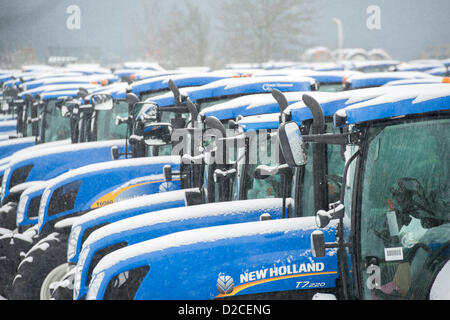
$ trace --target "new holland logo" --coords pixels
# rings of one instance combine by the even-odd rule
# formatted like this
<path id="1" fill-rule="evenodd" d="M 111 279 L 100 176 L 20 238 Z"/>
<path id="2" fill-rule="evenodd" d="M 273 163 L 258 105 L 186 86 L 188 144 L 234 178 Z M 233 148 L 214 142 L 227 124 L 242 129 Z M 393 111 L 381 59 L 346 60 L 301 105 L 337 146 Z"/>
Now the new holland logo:
<path id="1" fill-rule="evenodd" d="M 267 84 L 263 84 L 262 89 L 265 91 L 270 91 L 274 88 L 290 88 L 294 86 L 294 84 L 290 83 L 265 83 Z"/>
<path id="2" fill-rule="evenodd" d="M 233 291 L 234 287 L 234 281 L 232 277 L 225 275 L 219 275 L 218 279 L 217 280 L 217 287 L 218 291 L 222 294 L 229 294 Z"/>

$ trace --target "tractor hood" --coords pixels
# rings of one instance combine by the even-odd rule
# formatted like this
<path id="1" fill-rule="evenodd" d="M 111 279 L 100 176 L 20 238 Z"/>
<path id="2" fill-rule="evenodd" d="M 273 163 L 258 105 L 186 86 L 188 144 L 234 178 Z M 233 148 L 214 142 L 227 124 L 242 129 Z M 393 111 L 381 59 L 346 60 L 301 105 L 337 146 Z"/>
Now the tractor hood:
<path id="1" fill-rule="evenodd" d="M 173 171 L 178 171 L 181 160 L 179 156 L 162 156 L 157 157 L 130 159 L 111 161 L 93 164 L 78 168 L 65 173 L 59 176 L 48 185 L 41 200 L 39 212 L 39 232 L 50 221 L 55 221 L 68 217 L 81 214 L 87 211 L 108 205 L 113 203 L 120 194 L 126 191 L 134 185 L 123 187 L 123 184 L 131 180 L 146 176 L 146 184 L 149 186 L 148 193 L 156 193 L 166 190 L 161 186 L 165 181 L 163 171 L 164 166 L 170 165 Z M 174 185 L 179 187 L 179 182 L 173 181 Z M 139 181 L 136 186 L 142 184 Z"/>
<path id="2" fill-rule="evenodd" d="M 0 134 L 3 134 L 7 132 L 16 131 L 17 121 L 18 120 L 3 120 L 5 121 L 0 121 Z"/>
<path id="3" fill-rule="evenodd" d="M 77 262 L 82 243 L 82 239 L 86 239 L 88 235 L 97 229 L 107 224 L 146 213 L 162 210 L 170 208 L 183 207 L 187 206 L 186 193 L 195 192 L 200 192 L 197 187 L 192 189 L 187 189 L 147 195 L 135 198 L 129 199 L 114 203 L 110 205 L 93 210 L 79 217 L 73 225 L 69 243 L 68 262 Z"/>
<path id="4" fill-rule="evenodd" d="M 38 221 L 38 212 L 40 200 L 44 191 L 46 187 L 52 180 L 48 180 L 46 181 L 37 181 L 29 182 L 30 185 L 21 193 L 17 208 L 16 221 L 16 226 L 36 225 Z M 18 186 L 26 185 L 28 183 L 25 183 Z M 13 188 L 11 191 L 15 190 Z"/>
<path id="5" fill-rule="evenodd" d="M 82 262 L 78 267 L 76 275 L 80 290 L 79 294 L 80 298 L 86 293 L 88 272 L 92 263 L 93 256 L 97 254 L 96 259 L 101 259 L 97 256 L 101 251 L 103 256 L 120 243 L 124 243 L 128 246 L 176 232 L 213 226 L 255 221 L 260 220 L 262 216 L 278 219 L 282 217 L 282 199 L 259 199 L 257 200 L 248 200 L 219 203 L 204 204 L 164 210 L 142 214 L 113 223 L 96 230 L 87 238 L 83 244 Z"/>
<path id="6" fill-rule="evenodd" d="M 96 142 L 89 142 L 77 144 L 71 144 L 69 139 L 64 142 L 57 142 L 62 145 L 51 148 L 47 148 L 27 149 L 20 153 L 16 153 L 9 163 L 9 165 L 3 177 L 2 190 L 2 204 L 9 194 L 9 190 L 16 185 L 26 182 L 38 180 L 46 180 L 51 179 L 72 169 L 77 168 L 93 163 L 112 160 L 111 147 L 116 145 L 122 153 L 125 148 L 125 140 L 115 140 Z"/>
<path id="7" fill-rule="evenodd" d="M 33 136 L 34 137 L 19 138 L 15 139 L 11 139 L 5 140 L 0 142 L 0 159 L 3 159 L 10 156 L 14 153 L 23 149 L 34 146 L 36 142 L 36 138 Z"/>
<path id="8" fill-rule="evenodd" d="M 338 274 L 336 251 L 331 249 L 324 258 L 313 258 L 310 246 L 310 234 L 317 228 L 315 217 L 308 217 L 252 222 L 211 227 L 173 233 L 117 250 L 107 255 L 96 265 L 89 288 L 88 299 L 102 299 L 108 284 L 114 277 L 126 271 L 131 271 L 150 267 L 150 271 L 146 273 L 135 295 L 134 299 L 158 299 L 185 300 L 210 299 L 268 292 L 275 292 L 299 290 L 333 288 Z M 326 241 L 335 241 L 335 230 L 334 225 L 324 229 Z"/>

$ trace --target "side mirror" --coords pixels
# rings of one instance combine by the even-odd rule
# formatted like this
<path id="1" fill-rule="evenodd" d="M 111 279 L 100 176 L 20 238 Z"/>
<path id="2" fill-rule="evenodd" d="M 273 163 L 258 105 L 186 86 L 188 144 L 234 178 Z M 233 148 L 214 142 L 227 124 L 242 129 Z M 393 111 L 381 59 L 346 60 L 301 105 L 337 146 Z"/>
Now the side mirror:
<path id="1" fill-rule="evenodd" d="M 280 146 L 287 164 L 291 166 L 296 167 L 302 166 L 306 164 L 307 160 L 306 154 L 304 150 L 304 145 L 302 137 L 300 130 L 298 126 L 295 122 L 289 122 L 280 124 L 279 132 Z"/>
<path id="2" fill-rule="evenodd" d="M 224 170 L 216 169 L 214 172 L 214 180 L 216 183 L 234 177 L 237 173 L 236 169 L 233 168 L 233 169 L 222 171 Z"/>
<path id="3" fill-rule="evenodd" d="M 166 182 L 171 182 L 173 180 L 173 176 L 181 176 L 181 172 L 173 172 L 171 166 L 169 165 L 165 165 L 163 168 L 163 172 L 165 179 Z"/>
<path id="4" fill-rule="evenodd" d="M 263 180 L 271 176 L 272 176 L 279 174 L 281 175 L 285 174 L 292 175 L 292 169 L 286 164 L 282 164 L 284 165 L 274 166 L 260 165 L 255 169 L 254 174 L 254 178 L 258 180 Z"/>
<path id="5" fill-rule="evenodd" d="M 275 88 L 273 89 L 272 90 L 272 95 L 277 102 L 279 106 L 280 110 L 280 113 L 283 113 L 286 108 L 287 110 L 287 108 L 289 104 L 287 99 L 283 93 L 279 90 Z"/>
<path id="6" fill-rule="evenodd" d="M 180 90 L 178 88 L 171 78 L 168 82 L 169 89 L 171 90 L 174 96 L 174 105 L 177 106 L 181 105 L 183 101 L 185 101 L 187 97 L 181 94 Z"/>
<path id="7" fill-rule="evenodd" d="M 172 169 L 170 165 L 167 165 L 163 167 L 163 171 L 166 182 L 168 182 L 172 181 Z"/>
<path id="8" fill-rule="evenodd" d="M 331 205 L 331 209 L 328 211 L 323 210 L 319 210 L 316 215 L 316 222 L 319 227 L 320 228 L 324 228 L 329 224 L 331 220 L 340 219 L 344 217 L 345 211 L 345 206 L 339 202 L 336 203 Z"/>
<path id="9" fill-rule="evenodd" d="M 119 157 L 119 150 L 117 146 L 112 146 L 111 149 L 111 155 L 113 160 L 117 160 Z"/>
<path id="10" fill-rule="evenodd" d="M 135 102 L 133 109 L 133 113 L 137 119 L 138 115 L 142 117 L 144 121 L 155 122 L 159 121 L 159 109 L 157 104 L 153 102 L 137 102 L 136 104 Z"/>
<path id="11" fill-rule="evenodd" d="M 324 257 L 325 255 L 325 247 L 326 249 L 325 241 L 325 237 L 323 232 L 319 230 L 315 230 L 311 235 L 311 245 L 312 253 L 313 257 L 318 258 Z"/>
<path id="12" fill-rule="evenodd" d="M 110 110 L 113 108 L 113 104 L 114 104 L 112 96 L 108 94 L 97 94 L 92 96 L 92 104 L 95 110 Z"/>
<path id="13" fill-rule="evenodd" d="M 193 121 L 196 121 L 198 117 L 198 110 L 195 104 L 189 99 L 186 100 L 186 105 L 191 115 Z"/>
<path id="14" fill-rule="evenodd" d="M 205 119 L 205 125 L 210 128 L 212 129 L 216 129 L 220 131 L 222 135 L 222 139 L 226 137 L 226 130 L 223 124 L 216 117 L 210 116 Z"/>
<path id="15" fill-rule="evenodd" d="M 146 145 L 153 146 L 160 146 L 169 144 L 171 142 L 172 128 L 171 124 L 165 123 L 149 123 L 144 128 L 144 134 L 143 134 Z"/>

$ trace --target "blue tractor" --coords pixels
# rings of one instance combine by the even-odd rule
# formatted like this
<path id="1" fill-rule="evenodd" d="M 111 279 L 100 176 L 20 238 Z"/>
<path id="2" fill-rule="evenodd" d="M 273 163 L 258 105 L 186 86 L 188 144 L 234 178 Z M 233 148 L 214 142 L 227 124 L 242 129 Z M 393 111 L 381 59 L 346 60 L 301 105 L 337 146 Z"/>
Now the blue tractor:
<path id="1" fill-rule="evenodd" d="M 113 251 L 102 258 L 93 270 L 87 299 L 117 298 L 132 292 L 135 299 L 250 299 L 273 298 L 318 299 L 438 299 L 447 298 L 449 254 L 448 224 L 449 220 L 448 203 L 448 141 L 450 88 L 442 84 L 393 87 L 382 94 L 339 109 L 332 113 L 334 133 L 324 132 L 327 114 L 325 106 L 311 95 L 304 94 L 303 101 L 313 116 L 312 131 L 305 132 L 295 119 L 286 117 L 279 130 L 280 144 L 287 163 L 291 168 L 306 168 L 309 162 L 313 165 L 314 206 L 310 212 L 311 217 L 296 217 L 216 226 L 173 233 Z M 344 165 L 337 199 L 330 198 L 326 168 L 330 163 L 325 150 L 331 147 L 341 149 Z"/>
<path id="2" fill-rule="evenodd" d="M 169 166 L 171 171 L 180 171 L 180 156 L 162 156 L 154 157 L 152 150 L 158 150 L 170 141 L 165 140 L 163 145 L 158 144 L 158 148 L 139 149 L 144 150 L 144 154 L 153 156 L 136 159 L 128 159 L 101 164 L 95 164 L 68 172 L 52 180 L 45 189 L 40 202 L 38 230 L 39 234 L 36 241 L 52 233 L 56 223 L 71 216 L 77 216 L 93 209 L 111 204 L 125 189 L 128 193 L 128 197 L 157 192 L 161 192 L 160 186 L 165 182 L 160 176 L 163 171 L 163 167 Z M 189 97 L 199 105 L 203 101 L 209 105 L 241 95 L 269 92 L 274 88 L 279 88 L 284 91 L 310 90 L 315 81 L 310 78 L 277 77 L 273 78 L 244 79 L 234 78 L 222 80 L 197 88 L 193 88 Z M 151 122 L 148 127 L 133 128 L 133 135 L 129 137 L 129 143 L 136 147 L 142 141 L 146 134 L 152 135 L 152 131 L 157 127 L 162 128 L 165 133 L 170 127 L 177 127 L 183 118 L 179 116 L 189 111 L 189 106 L 197 111 L 197 106 L 190 102 L 176 90 L 175 99 L 173 93 L 171 99 L 152 99 L 143 103 L 137 103 L 130 114 L 136 115 L 136 119 L 143 119 L 139 123 Z M 169 117 L 170 125 L 161 126 L 162 115 L 155 118 L 159 111 L 151 100 L 158 101 L 161 113 Z M 72 194 L 70 201 L 56 201 L 52 198 L 59 194 L 64 198 Z M 123 184 L 130 180 L 136 179 L 143 178 L 124 188 L 118 188 Z M 173 181 L 172 186 L 179 189 L 184 181 Z M 167 107 L 163 107 L 163 102 L 171 101 Z M 171 121 L 171 114 L 176 116 Z M 184 119 L 182 127 L 187 123 Z M 143 184 L 146 188 L 140 188 Z M 133 188 L 137 191 L 133 194 Z M 63 232 L 62 236 L 67 237 Z M 117 152 L 112 154 L 121 154 Z M 58 206 L 54 207 L 57 202 Z"/>

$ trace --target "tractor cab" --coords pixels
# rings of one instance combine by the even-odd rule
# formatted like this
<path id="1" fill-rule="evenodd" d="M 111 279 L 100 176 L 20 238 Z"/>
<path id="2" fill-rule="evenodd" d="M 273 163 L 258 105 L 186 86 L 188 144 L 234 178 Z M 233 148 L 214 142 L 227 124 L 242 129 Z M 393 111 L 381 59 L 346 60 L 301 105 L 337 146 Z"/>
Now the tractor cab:
<path id="1" fill-rule="evenodd" d="M 439 84 L 435 85 L 414 85 L 397 88 L 378 97 L 338 110 L 334 115 L 334 125 L 342 132 L 336 135 L 303 135 L 294 125 L 288 124 L 283 130 L 288 162 L 294 166 L 301 165 L 303 156 L 301 144 L 333 144 L 345 146 L 346 161 L 340 199 L 316 213 L 316 222 L 322 228 L 336 224 L 336 242 L 325 241 L 324 229 L 319 229 L 311 233 L 311 248 L 315 258 L 322 259 L 332 251 L 337 253 L 340 283 L 337 293 L 338 299 L 401 300 L 445 299 L 449 297 L 447 289 L 450 252 L 449 248 L 448 226 L 450 221 L 448 207 L 449 180 L 448 175 L 449 154 L 447 149 L 449 121 L 448 105 L 450 95 L 449 86 Z M 313 108 L 321 107 L 313 99 L 307 102 Z M 312 162 L 317 162 L 319 158 L 313 158 Z"/>

